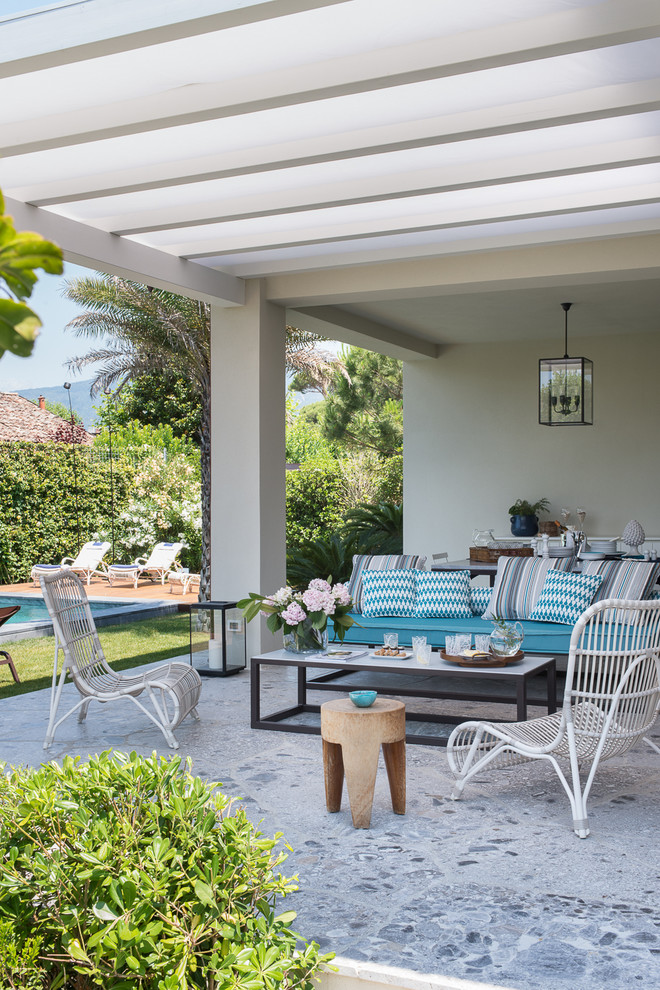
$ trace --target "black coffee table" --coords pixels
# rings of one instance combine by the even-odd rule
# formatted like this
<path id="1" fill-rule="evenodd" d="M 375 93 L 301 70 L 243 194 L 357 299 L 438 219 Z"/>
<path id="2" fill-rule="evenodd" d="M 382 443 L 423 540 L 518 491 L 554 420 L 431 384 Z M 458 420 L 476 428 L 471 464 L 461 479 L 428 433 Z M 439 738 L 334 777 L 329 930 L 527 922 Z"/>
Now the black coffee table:
<path id="1" fill-rule="evenodd" d="M 464 668 L 442 659 L 438 652 L 433 652 L 430 665 L 420 665 L 413 659 L 399 660 L 367 654 L 347 661 L 316 659 L 282 650 L 278 650 L 251 658 L 251 728 L 320 735 L 320 726 L 290 721 L 303 713 L 320 713 L 320 705 L 308 703 L 308 689 L 335 692 L 352 690 L 355 685 L 342 685 L 342 678 L 350 673 L 397 674 L 397 683 L 390 686 L 370 681 L 360 683 L 359 688 L 376 688 L 381 695 L 443 700 L 516 704 L 516 721 L 527 720 L 528 682 L 542 672 L 546 675 L 546 703 L 548 714 L 556 712 L 556 676 L 555 657 L 530 654 L 511 666 L 486 668 Z M 261 669 L 268 666 L 297 667 L 297 703 L 284 709 L 261 715 Z M 411 721 L 451 724 L 459 723 L 467 719 L 438 712 L 415 712 L 406 708 L 406 718 Z M 410 743 L 444 746 L 447 739 L 426 734 L 408 734 L 407 739 Z M 476 682 L 497 682 L 511 688 L 511 693 L 485 694 Z M 310 679 L 309 670 L 318 672 Z"/>

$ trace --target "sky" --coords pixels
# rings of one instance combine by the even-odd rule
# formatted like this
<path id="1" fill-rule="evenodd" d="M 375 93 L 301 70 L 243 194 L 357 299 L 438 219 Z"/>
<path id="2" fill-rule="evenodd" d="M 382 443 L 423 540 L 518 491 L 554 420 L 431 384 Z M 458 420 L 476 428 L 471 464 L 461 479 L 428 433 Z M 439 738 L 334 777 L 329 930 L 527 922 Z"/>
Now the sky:
<path id="1" fill-rule="evenodd" d="M 78 377 L 83 381 L 92 375 L 88 368 L 79 377 L 66 368 L 66 360 L 87 352 L 89 345 L 88 341 L 79 339 L 64 329 L 67 323 L 81 311 L 77 305 L 62 297 L 62 290 L 66 280 L 90 274 L 88 269 L 65 262 L 63 277 L 39 273 L 38 281 L 27 304 L 37 313 L 43 324 L 40 334 L 35 343 L 32 354 L 29 358 L 20 358 L 6 352 L 0 360 L 0 391 L 15 391 L 26 388 L 38 388 L 62 384 L 66 380 L 72 380 Z"/>

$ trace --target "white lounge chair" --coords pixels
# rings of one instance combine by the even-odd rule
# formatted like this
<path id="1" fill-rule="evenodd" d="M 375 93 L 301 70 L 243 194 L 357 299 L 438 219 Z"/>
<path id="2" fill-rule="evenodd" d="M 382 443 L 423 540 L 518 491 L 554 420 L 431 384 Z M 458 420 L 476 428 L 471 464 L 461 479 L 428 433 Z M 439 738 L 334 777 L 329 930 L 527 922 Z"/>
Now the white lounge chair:
<path id="1" fill-rule="evenodd" d="M 90 541 L 83 545 L 76 558 L 66 557 L 58 564 L 38 564 L 33 566 L 31 572 L 33 586 L 37 586 L 38 581 L 41 576 L 53 573 L 64 567 L 84 576 L 88 587 L 94 574 L 105 577 L 107 573 L 106 567 L 102 559 L 112 545 L 108 542 L 96 541 Z"/>
<path id="2" fill-rule="evenodd" d="M 179 569 L 175 559 L 184 545 L 180 543 L 172 543 L 162 542 L 155 545 L 149 557 L 139 557 L 131 564 L 113 564 L 108 569 L 107 576 L 111 586 L 118 580 L 129 580 L 135 589 L 138 585 L 138 579 L 143 576 L 159 577 L 163 586 L 167 576 L 172 569 Z"/>
<path id="3" fill-rule="evenodd" d="M 646 734 L 654 723 L 660 709 L 660 601 L 630 601 L 607 599 L 590 606 L 576 623 L 571 639 L 562 712 L 525 722 L 511 723 L 467 722 L 456 727 L 448 740 L 447 755 L 451 769 L 458 776 L 451 798 L 459 799 L 468 780 L 488 769 L 506 767 L 537 759 L 548 761 L 556 771 L 570 801 L 575 833 L 585 839 L 589 833 L 586 803 L 600 761 L 624 753 Z M 568 760 L 567 774 L 560 766 L 557 757 Z M 588 772 L 584 785 L 580 778 L 580 770 Z"/>
<path id="4" fill-rule="evenodd" d="M 105 703 L 127 699 L 134 703 L 162 732 L 169 746 L 175 749 L 179 746 L 173 732 L 188 714 L 198 719 L 196 708 L 201 688 L 201 678 L 195 669 L 186 663 L 170 662 L 136 675 L 117 674 L 107 663 L 98 636 L 81 580 L 70 571 L 64 570 L 40 577 L 41 588 L 55 630 L 55 652 L 51 694 L 49 722 L 43 749 L 49 748 L 59 725 L 75 711 L 79 711 L 78 722 L 84 721 L 91 700 Z M 71 678 L 80 695 L 80 700 L 57 720 L 57 711 L 67 673 Z M 145 691 L 153 708 L 154 714 L 139 699 Z M 59 649 L 64 655 L 59 681 L 57 674 Z"/>

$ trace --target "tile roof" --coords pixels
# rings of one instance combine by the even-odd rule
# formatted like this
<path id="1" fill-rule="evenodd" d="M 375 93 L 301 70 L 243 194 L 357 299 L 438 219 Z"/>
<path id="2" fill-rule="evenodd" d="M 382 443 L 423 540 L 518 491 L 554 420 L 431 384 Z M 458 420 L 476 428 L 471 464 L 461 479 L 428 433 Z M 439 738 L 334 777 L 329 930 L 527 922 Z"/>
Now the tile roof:
<path id="1" fill-rule="evenodd" d="M 71 442 L 71 424 L 62 418 L 44 409 L 27 399 L 15 393 L 0 392 L 0 442 L 16 441 L 47 442 Z M 94 438 L 82 426 L 77 425 L 73 426 L 75 443 L 90 445 Z"/>

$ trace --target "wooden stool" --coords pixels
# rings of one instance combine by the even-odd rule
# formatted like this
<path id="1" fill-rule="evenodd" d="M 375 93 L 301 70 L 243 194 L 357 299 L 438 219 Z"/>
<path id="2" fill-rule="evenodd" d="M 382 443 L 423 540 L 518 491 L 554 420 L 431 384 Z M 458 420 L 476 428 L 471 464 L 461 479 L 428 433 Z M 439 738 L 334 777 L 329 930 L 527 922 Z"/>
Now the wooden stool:
<path id="1" fill-rule="evenodd" d="M 321 728 L 327 810 L 331 812 L 340 812 L 343 781 L 345 774 L 353 824 L 357 828 L 369 828 L 370 822 L 380 746 L 382 746 L 389 782 L 393 811 L 398 814 L 405 814 L 405 706 L 401 702 L 377 698 L 373 705 L 367 708 L 358 708 L 348 699 L 334 700 L 321 705 Z"/>

